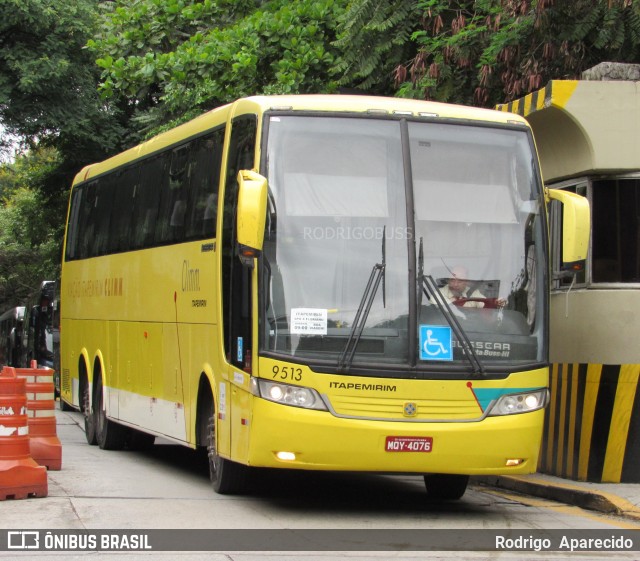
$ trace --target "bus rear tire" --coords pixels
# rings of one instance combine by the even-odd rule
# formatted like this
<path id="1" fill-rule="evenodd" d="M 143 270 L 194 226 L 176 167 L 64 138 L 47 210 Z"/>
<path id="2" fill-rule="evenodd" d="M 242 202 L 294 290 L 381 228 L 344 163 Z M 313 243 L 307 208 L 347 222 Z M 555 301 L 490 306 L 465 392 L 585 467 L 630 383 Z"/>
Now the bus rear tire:
<path id="1" fill-rule="evenodd" d="M 425 474 L 424 479 L 428 497 L 435 500 L 459 500 L 465 494 L 469 479 L 469 475 L 437 474 Z"/>
<path id="2" fill-rule="evenodd" d="M 82 386 L 82 398 L 81 403 L 85 429 L 85 437 L 89 445 L 97 445 L 96 432 L 96 416 L 95 409 L 92 405 L 88 381 L 85 377 Z"/>
<path id="3" fill-rule="evenodd" d="M 96 438 L 99 448 L 105 450 L 119 450 L 123 449 L 126 443 L 126 438 L 127 428 L 112 421 L 107 418 L 104 404 L 102 380 L 98 379 L 96 387 L 95 404 L 95 412 Z"/>
<path id="4" fill-rule="evenodd" d="M 249 472 L 249 468 L 245 466 L 221 457 L 217 454 L 215 434 L 215 418 L 212 416 L 209 421 L 207 444 L 207 451 L 208 457 L 210 478 L 214 491 L 219 494 L 241 494 L 246 491 Z"/>

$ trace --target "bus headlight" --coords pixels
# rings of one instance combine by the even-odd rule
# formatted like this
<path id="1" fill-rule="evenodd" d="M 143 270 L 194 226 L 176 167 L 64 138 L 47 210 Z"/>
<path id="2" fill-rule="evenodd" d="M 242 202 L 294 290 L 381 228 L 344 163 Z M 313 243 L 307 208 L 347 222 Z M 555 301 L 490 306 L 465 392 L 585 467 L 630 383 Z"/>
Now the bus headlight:
<path id="1" fill-rule="evenodd" d="M 546 388 L 529 392 L 514 394 L 503 395 L 495 402 L 488 414 L 490 416 L 495 416 L 515 414 L 531 412 L 545 407 L 548 400 L 548 391 Z"/>
<path id="2" fill-rule="evenodd" d="M 317 410 L 327 411 L 325 404 L 316 390 L 309 388 L 280 383 L 261 379 L 253 378 L 252 381 L 254 385 L 254 394 L 265 399 L 273 402 L 291 406 Z"/>

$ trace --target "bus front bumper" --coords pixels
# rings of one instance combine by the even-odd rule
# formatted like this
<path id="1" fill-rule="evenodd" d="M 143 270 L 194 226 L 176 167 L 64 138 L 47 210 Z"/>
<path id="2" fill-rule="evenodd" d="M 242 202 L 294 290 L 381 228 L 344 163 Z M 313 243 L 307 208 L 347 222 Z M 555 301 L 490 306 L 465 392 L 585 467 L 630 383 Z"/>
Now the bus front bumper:
<path id="1" fill-rule="evenodd" d="M 477 422 L 404 422 L 341 418 L 324 411 L 316 411 L 280 405 L 258 398 L 254 402 L 247 461 L 249 465 L 262 467 L 319 470 L 384 472 L 391 473 L 446 473 L 476 475 L 523 474 L 536 472 L 538 462 L 544 417 L 544 409 L 529 413 L 486 418 Z"/>

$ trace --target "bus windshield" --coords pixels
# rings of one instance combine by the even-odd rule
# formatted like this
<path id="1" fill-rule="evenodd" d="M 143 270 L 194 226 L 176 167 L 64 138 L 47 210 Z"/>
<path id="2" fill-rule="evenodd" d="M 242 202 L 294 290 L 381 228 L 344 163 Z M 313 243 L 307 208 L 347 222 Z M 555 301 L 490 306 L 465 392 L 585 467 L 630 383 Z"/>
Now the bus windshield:
<path id="1" fill-rule="evenodd" d="M 546 285 L 543 201 L 530 134 L 520 127 L 495 126 L 373 118 L 270 115 L 266 145 L 269 207 L 261 271 L 261 351 L 345 372 L 366 370 L 458 372 L 470 369 L 470 353 L 486 370 L 546 361 L 544 302 Z"/>

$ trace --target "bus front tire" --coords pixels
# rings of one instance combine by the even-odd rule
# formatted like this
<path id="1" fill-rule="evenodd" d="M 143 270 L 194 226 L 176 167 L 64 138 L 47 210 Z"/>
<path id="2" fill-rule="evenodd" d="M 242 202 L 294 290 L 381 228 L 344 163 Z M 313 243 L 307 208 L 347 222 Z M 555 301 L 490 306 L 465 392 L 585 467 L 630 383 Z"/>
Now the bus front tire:
<path id="1" fill-rule="evenodd" d="M 249 468 L 245 466 L 224 458 L 218 455 L 216 447 L 215 428 L 215 420 L 212 415 L 209 422 L 207 445 L 207 453 L 208 457 L 210 478 L 214 491 L 219 494 L 241 494 L 246 491 L 247 481 Z"/>
<path id="2" fill-rule="evenodd" d="M 458 500 L 465 494 L 469 479 L 469 475 L 437 474 L 425 474 L 424 478 L 427 494 L 429 499 L 439 500 Z"/>

